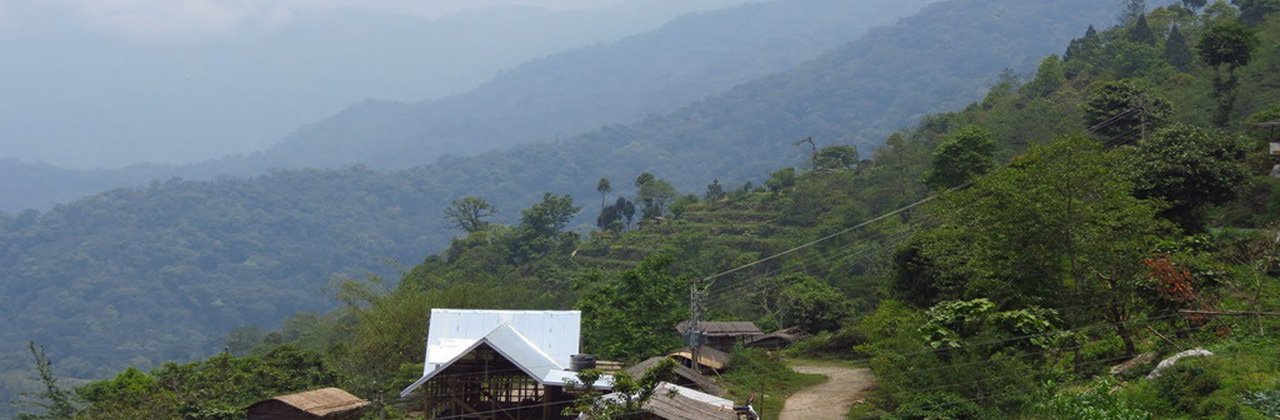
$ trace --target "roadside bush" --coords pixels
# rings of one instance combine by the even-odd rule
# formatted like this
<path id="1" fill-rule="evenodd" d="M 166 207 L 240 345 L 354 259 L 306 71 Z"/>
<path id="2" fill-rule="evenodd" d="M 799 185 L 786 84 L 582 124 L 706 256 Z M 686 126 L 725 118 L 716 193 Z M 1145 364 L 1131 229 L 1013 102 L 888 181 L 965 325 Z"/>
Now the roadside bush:
<path id="1" fill-rule="evenodd" d="M 1057 419 L 1101 419 L 1124 420 L 1145 420 L 1153 417 L 1151 413 L 1133 406 L 1127 401 L 1110 391 L 1116 384 L 1113 380 L 1104 379 L 1083 390 L 1051 392 L 1043 398 L 1042 402 L 1036 403 L 1029 412 L 1036 418 Z"/>
<path id="2" fill-rule="evenodd" d="M 932 392 L 914 396 L 896 409 L 890 418 L 908 420 L 920 420 L 947 419 L 962 420 L 979 418 L 983 410 L 972 401 L 954 393 L 942 392 Z"/>

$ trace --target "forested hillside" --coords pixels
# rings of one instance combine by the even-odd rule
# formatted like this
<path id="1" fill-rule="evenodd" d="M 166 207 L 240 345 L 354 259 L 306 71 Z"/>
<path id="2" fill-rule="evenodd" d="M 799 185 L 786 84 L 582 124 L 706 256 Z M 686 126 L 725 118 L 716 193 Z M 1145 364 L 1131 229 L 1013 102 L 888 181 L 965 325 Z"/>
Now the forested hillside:
<path id="1" fill-rule="evenodd" d="M 849 413 L 849 418 L 1275 418 L 1280 397 L 1280 320 L 1265 316 L 1280 306 L 1276 238 L 1280 233 L 1280 181 L 1268 175 L 1276 159 L 1265 150 L 1270 135 L 1253 124 L 1280 120 L 1280 16 L 1247 1 L 1239 9 L 1222 2 L 1203 10 L 1175 7 L 1133 12 L 1116 28 L 1084 33 L 1062 54 L 1044 58 L 1034 77 L 1001 79 L 983 98 L 959 111 L 928 116 L 918 127 L 893 134 L 871 159 L 858 161 L 846 146 L 821 148 L 807 166 L 776 168 L 761 187 L 713 182 L 685 196 L 660 177 L 648 173 L 598 183 L 601 203 L 549 194 L 520 213 L 520 222 L 502 226 L 485 217 L 481 198 L 457 202 L 451 214 L 469 233 L 413 269 L 390 292 L 377 282 L 345 281 L 337 294 L 344 307 L 328 314 L 300 314 L 274 332 L 240 329 L 226 342 L 234 355 L 148 373 L 131 371 L 77 390 L 88 416 L 137 411 L 158 417 L 179 412 L 231 412 L 262 394 L 237 393 L 213 400 L 191 400 L 196 386 L 233 390 L 257 382 L 197 375 L 205 365 L 233 363 L 269 369 L 284 353 L 312 361 L 285 378 L 342 386 L 378 401 L 377 416 L 412 410 L 416 401 L 394 397 L 418 372 L 429 308 L 576 308 L 584 311 L 584 350 L 614 360 L 635 361 L 680 346 L 671 325 L 687 317 L 688 284 L 708 278 L 707 306 L 712 319 L 751 319 L 767 327 L 797 326 L 818 334 L 787 351 L 790 355 L 821 356 L 869 364 L 876 376 L 877 388 Z M 579 211 L 598 215 L 598 229 L 585 239 L 564 230 Z M 734 364 L 720 380 L 740 402 L 757 388 L 740 389 Z M 801 245 L 797 250 L 723 276 L 716 273 Z M 1159 368 L 1160 359 L 1194 348 L 1204 351 Z M 274 381 L 272 391 L 316 385 Z M 613 191 L 613 185 L 636 185 L 637 191 Z M 637 225 L 634 215 L 660 216 Z M 760 360 L 739 352 L 734 359 Z"/>
<path id="2" fill-rule="evenodd" d="M 0 210 L 17 211 L 29 208 L 44 208 L 108 189 L 177 176 L 189 179 L 210 179 L 222 175 L 254 175 L 272 168 L 336 168 L 363 163 L 380 169 L 403 168 L 431 163 L 444 154 L 469 155 L 517 144 L 539 143 L 574 135 L 605 125 L 631 123 L 653 114 L 662 114 L 749 80 L 791 68 L 857 38 L 868 30 L 914 13 L 932 0 L 887 1 L 817 0 L 774 0 L 685 15 L 657 29 L 619 40 L 541 57 L 505 71 L 483 85 L 447 97 L 417 102 L 371 100 L 356 104 L 328 118 L 300 128 L 264 152 L 183 165 L 135 165 L 113 170 L 74 170 L 0 159 L 0 177 L 10 181 L 0 186 Z M 475 12 L 452 19 L 470 22 L 485 15 Z M 452 38 L 433 33 L 413 35 L 430 40 Z M 415 52 L 407 55 L 440 59 L 441 55 Z M 421 76 L 429 79 L 441 76 L 428 72 Z M 553 20 L 542 25 L 559 26 Z M 464 48 L 465 43 L 450 48 Z"/>
<path id="3" fill-rule="evenodd" d="M 113 191 L 44 211 L 1 216 L 0 244 L 5 250 L 0 267 L 6 302 L 1 320 L 17 327 L 3 331 L 6 367 L 12 371 L 26 367 L 22 339 L 38 338 L 61 358 L 62 374 L 87 378 L 126 364 L 148 367 L 161 360 L 185 359 L 217 351 L 219 337 L 234 325 L 274 326 L 286 312 L 323 309 L 330 274 L 381 269 L 387 257 L 410 263 L 446 245 L 452 233 L 442 213 L 451 200 L 477 195 L 497 205 L 497 222 L 518 220 L 523 208 L 542 199 L 544 191 L 571 194 L 580 203 L 594 202 L 596 180 L 603 175 L 617 181 L 619 192 L 628 193 L 628 180 L 647 169 L 682 190 L 698 191 L 714 178 L 729 186 L 763 179 L 776 168 L 805 161 L 806 150 L 792 144 L 796 138 L 813 134 L 820 145 L 854 141 L 865 130 L 888 130 L 873 126 L 881 108 L 921 113 L 982 96 L 982 90 L 1004 66 L 1024 67 L 1060 47 L 1091 23 L 1113 21 L 1116 11 L 1109 0 L 1064 3 L 954 0 L 930 6 L 919 15 L 871 32 L 860 40 L 788 72 L 749 83 L 676 112 L 627 127 L 611 127 L 565 141 L 485 154 L 475 158 L 446 158 L 433 165 L 386 173 L 357 169 L 338 171 L 283 171 L 248 179 L 161 182 L 145 187 Z M 870 206 L 889 206 L 904 198 L 902 188 L 887 189 Z M 874 107 L 873 102 L 915 97 L 912 103 Z M 591 226 L 595 215 L 585 215 L 578 226 Z M 910 188 L 911 176 L 892 181 Z M 905 123 L 912 118 L 905 113 L 890 119 Z M 866 153 L 874 141 L 859 140 Z M 557 247 L 546 243 L 533 254 Z M 68 310 L 77 317 L 52 316 Z M 555 268 L 541 274 L 556 278 Z"/>
<path id="4" fill-rule="evenodd" d="M 651 114 L 664 113 L 746 81 L 790 68 L 859 37 L 867 30 L 912 14 L 934 0 L 862 1 L 838 0 L 785 0 L 742 4 L 732 8 L 683 16 L 657 30 L 612 43 L 558 54 L 529 62 L 504 73 L 474 91 L 439 100 L 414 104 L 394 103 L 360 104 L 324 121 L 306 126 L 262 155 L 253 157 L 272 167 L 327 167 L 365 163 L 380 168 L 424 165 L 445 154 L 468 155 L 518 144 L 538 143 L 575 134 L 607 124 L 627 124 Z"/>

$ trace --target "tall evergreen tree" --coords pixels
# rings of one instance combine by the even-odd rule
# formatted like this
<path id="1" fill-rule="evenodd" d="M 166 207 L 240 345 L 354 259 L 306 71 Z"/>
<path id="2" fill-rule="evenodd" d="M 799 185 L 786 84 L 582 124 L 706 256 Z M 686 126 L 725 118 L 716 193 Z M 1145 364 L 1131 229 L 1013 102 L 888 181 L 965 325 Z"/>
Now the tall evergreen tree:
<path id="1" fill-rule="evenodd" d="M 1185 72 L 1190 71 L 1193 59 L 1192 52 L 1178 26 L 1174 25 L 1171 30 L 1165 43 L 1165 49 L 1164 54 L 1168 63 L 1180 71 Z"/>
<path id="2" fill-rule="evenodd" d="M 1073 60 L 1087 58 L 1091 56 L 1101 48 L 1101 40 L 1095 28 L 1091 24 L 1082 38 L 1072 40 L 1067 49 L 1063 59 L 1068 61 Z"/>
<path id="3" fill-rule="evenodd" d="M 1145 15 L 1141 15 L 1137 17 L 1135 24 L 1128 30 L 1127 39 L 1132 42 L 1140 44 L 1151 45 L 1156 45 L 1157 41 L 1155 34 L 1151 29 Z"/>

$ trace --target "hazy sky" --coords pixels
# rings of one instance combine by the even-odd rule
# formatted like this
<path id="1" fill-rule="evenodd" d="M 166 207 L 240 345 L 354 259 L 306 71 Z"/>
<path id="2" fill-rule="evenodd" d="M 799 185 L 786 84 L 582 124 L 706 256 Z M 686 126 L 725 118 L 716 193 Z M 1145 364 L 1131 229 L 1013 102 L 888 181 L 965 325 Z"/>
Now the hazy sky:
<path id="1" fill-rule="evenodd" d="M 603 7 L 619 3 L 624 0 L 0 0 L 0 25 L 11 29 L 22 22 L 11 19 L 6 7 L 21 2 L 37 2 L 60 5 L 90 27 L 152 40 L 197 40 L 241 30 L 270 28 L 287 22 L 300 12 L 330 9 L 350 8 L 434 18 L 461 11 L 499 5 L 521 5 L 563 10 L 568 9 Z"/>
<path id="2" fill-rule="evenodd" d="M 739 3 L 747 0 L 0 0 L 0 54 L 4 76 L 0 81 L 0 159 L 15 158 L 72 167 L 113 167 L 142 162 L 181 163 L 259 150 L 277 142 L 302 125 L 315 122 L 368 98 L 412 102 L 467 91 L 500 71 L 544 55 L 650 30 L 682 13 Z"/>

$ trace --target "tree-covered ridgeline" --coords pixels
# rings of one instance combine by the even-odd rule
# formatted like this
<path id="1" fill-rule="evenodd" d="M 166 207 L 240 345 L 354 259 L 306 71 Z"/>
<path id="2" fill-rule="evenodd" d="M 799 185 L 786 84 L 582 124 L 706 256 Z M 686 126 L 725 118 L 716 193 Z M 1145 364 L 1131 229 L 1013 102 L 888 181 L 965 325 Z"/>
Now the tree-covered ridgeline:
<path id="1" fill-rule="evenodd" d="M 762 186 L 776 168 L 797 166 L 797 175 L 814 166 L 809 147 L 792 145 L 796 138 L 812 135 L 820 146 L 856 146 L 861 159 L 871 157 L 885 135 L 927 113 L 957 108 L 977 98 L 1002 67 L 1030 68 L 1089 24 L 1114 20 L 1112 1 L 1030 2 L 1015 0 L 954 0 L 936 3 L 909 19 L 868 32 L 863 38 L 811 61 L 792 63 L 789 71 L 743 83 L 730 91 L 627 126 L 609 126 L 561 141 L 529 145 L 472 158 L 446 157 L 430 165 L 388 172 L 359 167 L 330 170 L 280 170 L 253 177 L 204 180 L 221 171 L 203 166 L 195 179 L 145 182 L 151 172 L 142 171 L 143 186 L 109 191 L 46 210 L 0 214 L 0 320 L 15 328 L 0 329 L 0 389 L 26 382 L 29 356 L 21 344 L 33 338 L 59 359 L 60 374 L 77 379 L 101 378 L 130 365 L 148 369 L 170 360 L 190 361 L 221 352 L 223 335 L 243 324 L 271 330 L 291 313 L 332 309 L 333 278 L 361 278 L 370 272 L 391 278 L 433 253 L 443 252 L 457 233 L 454 221 L 439 216 L 456 200 L 479 196 L 498 210 L 489 223 L 518 225 L 523 209 L 541 201 L 545 192 L 571 196 L 584 211 L 570 223 L 576 233 L 594 229 L 598 221 L 636 224 L 642 219 L 644 203 L 636 200 L 634 179 L 648 171 L 681 193 L 661 204 L 672 212 L 700 218 L 688 195 L 704 196 L 707 183 L 718 178 L 722 194 L 731 195 L 747 182 Z M 822 199 L 826 192 L 806 191 L 787 218 L 806 222 L 829 208 L 808 205 Z M 599 177 L 611 178 L 616 217 L 600 218 L 594 207 Z M 838 150 L 819 159 L 819 165 L 850 166 L 850 150 Z M 54 189 L 37 174 L 7 180 L 22 186 Z M 880 202 L 892 206 L 900 196 L 887 192 Z M 744 213 L 743 226 L 760 224 L 755 215 Z M 99 180 L 110 175 L 96 172 L 88 177 Z"/>
<path id="2" fill-rule="evenodd" d="M 235 335 L 237 352 L 261 356 L 283 343 L 318 352 L 343 372 L 342 385 L 366 397 L 391 395 L 420 369 L 421 334 L 430 307 L 582 308 L 588 350 L 620 360 L 640 360 L 677 339 L 664 323 L 683 317 L 686 283 L 836 232 L 955 185 L 970 184 L 917 209 L 716 281 L 709 298 L 713 319 L 752 319 L 767 327 L 805 325 L 819 335 L 796 350 L 870 363 L 880 386 L 855 415 L 915 418 L 976 418 L 986 414 L 1048 418 L 1133 417 L 1275 416 L 1277 355 L 1274 318 L 1186 316 L 1177 310 L 1262 311 L 1280 308 L 1275 241 L 1280 205 L 1264 133 L 1249 124 L 1280 118 L 1275 97 L 1280 21 L 1241 22 L 1259 42 L 1248 63 L 1236 69 L 1241 85 L 1227 123 L 1221 124 L 1214 80 L 1222 70 L 1198 57 L 1185 71 L 1157 46 L 1129 41 L 1135 22 L 1085 35 L 1058 61 L 1045 59 L 1041 74 L 1058 84 L 1005 76 L 983 100 L 957 112 L 927 116 L 919 126 L 893 135 L 865 161 L 852 165 L 803 165 L 775 170 L 763 186 L 713 182 L 642 220 L 592 232 L 585 238 L 565 232 L 559 216 L 572 211 L 605 214 L 550 193 L 522 212 L 519 224 L 490 223 L 453 241 L 448 249 L 409 271 L 394 288 L 372 280 L 341 285 L 342 308 L 324 315 L 300 314 L 276 332 L 241 330 Z M 1161 35 L 1176 25 L 1191 48 L 1199 48 L 1208 27 L 1238 20 L 1230 5 L 1217 3 L 1196 14 L 1186 7 L 1159 8 L 1143 16 L 1148 30 Z M 1144 379 L 1150 364 L 1112 375 L 1108 368 L 1147 351 L 1164 356 L 1196 346 L 1208 348 L 1218 356 L 1188 361 L 1157 379 Z M 658 171 L 610 178 L 610 185 L 646 185 L 663 179 Z M 602 196 L 644 203 L 638 190 Z M 645 311 L 645 319 L 621 317 L 622 310 Z M 823 148 L 817 156 L 848 154 Z"/>

